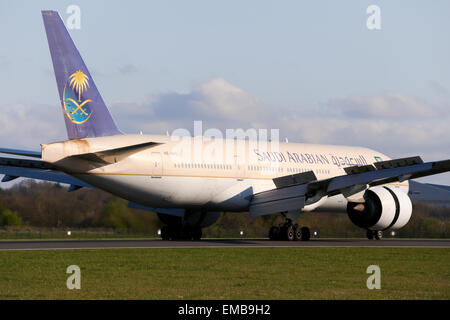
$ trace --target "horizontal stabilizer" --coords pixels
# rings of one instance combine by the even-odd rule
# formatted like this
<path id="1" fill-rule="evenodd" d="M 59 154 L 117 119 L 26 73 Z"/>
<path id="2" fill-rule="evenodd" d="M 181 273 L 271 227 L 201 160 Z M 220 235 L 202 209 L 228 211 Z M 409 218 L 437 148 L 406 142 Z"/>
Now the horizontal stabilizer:
<path id="1" fill-rule="evenodd" d="M 80 186 L 85 187 L 93 187 L 84 182 L 53 168 L 52 166 L 42 161 L 34 160 L 29 160 L 9 158 L 0 158 L 0 173 L 5 175 L 3 182 L 12 181 L 7 177 L 20 177 L 36 179 Z"/>
<path id="2" fill-rule="evenodd" d="M 41 152 L 24 150 L 13 149 L 5 148 L 0 148 L 0 153 L 10 154 L 14 155 L 30 157 L 39 158 L 40 160 L 41 156 Z"/>
<path id="3" fill-rule="evenodd" d="M 129 156 L 135 153 L 160 144 L 162 143 L 152 142 L 143 143 L 121 147 L 117 148 L 98 151 L 90 153 L 80 154 L 70 156 L 70 158 L 76 159 L 80 159 L 92 162 L 103 164 L 108 164 L 118 162 L 124 158 Z"/>

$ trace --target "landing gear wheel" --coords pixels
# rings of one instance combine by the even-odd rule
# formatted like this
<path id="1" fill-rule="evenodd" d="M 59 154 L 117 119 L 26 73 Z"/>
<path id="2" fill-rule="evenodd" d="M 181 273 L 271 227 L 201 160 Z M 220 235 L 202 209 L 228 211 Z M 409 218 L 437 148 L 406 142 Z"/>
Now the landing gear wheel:
<path id="1" fill-rule="evenodd" d="M 367 239 L 372 240 L 374 239 L 374 233 L 373 231 L 368 229 L 366 232 Z"/>
<path id="2" fill-rule="evenodd" d="M 296 225 L 294 229 L 294 240 L 296 241 L 300 241 L 302 237 L 302 232 L 300 226 Z"/>
<path id="3" fill-rule="evenodd" d="M 301 227 L 297 224 L 294 225 L 290 219 L 287 219 L 285 223 L 281 225 L 281 223 L 278 227 L 274 226 L 271 227 L 268 235 L 270 240 L 298 241 L 299 240 L 304 241 L 308 241 L 311 235 L 309 227 Z"/>
<path id="4" fill-rule="evenodd" d="M 377 240 L 381 240 L 383 236 L 383 232 L 379 230 L 380 231 L 375 231 L 374 234 L 375 239 Z"/>
<path id="5" fill-rule="evenodd" d="M 302 241 L 306 241 L 310 240 L 310 231 L 308 227 L 302 227 L 301 230 L 301 239 Z"/>
<path id="6" fill-rule="evenodd" d="M 288 225 L 288 226 L 283 227 L 283 233 L 285 240 L 290 241 L 294 240 L 294 227 L 292 225 Z"/>

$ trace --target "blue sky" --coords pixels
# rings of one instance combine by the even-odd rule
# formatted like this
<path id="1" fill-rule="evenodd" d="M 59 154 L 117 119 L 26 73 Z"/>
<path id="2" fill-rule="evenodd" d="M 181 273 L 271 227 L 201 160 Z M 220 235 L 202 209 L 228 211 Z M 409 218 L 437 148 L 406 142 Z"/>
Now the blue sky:
<path id="1" fill-rule="evenodd" d="M 81 29 L 70 32 L 119 127 L 125 132 L 165 133 L 179 127 L 192 128 L 192 120 L 203 120 L 205 127 L 231 128 L 248 127 L 279 128 L 282 137 L 288 137 L 290 141 L 368 146 L 393 157 L 420 155 L 426 160 L 450 158 L 450 60 L 449 21 L 450 2 L 446 1 L 145 1 L 0 1 L 0 94 L 0 139 L 2 146 L 38 149 L 40 143 L 65 139 L 66 135 L 40 10 L 51 9 L 59 11 L 63 19 L 67 19 L 66 8 L 73 3 L 81 8 Z M 371 31 L 366 28 L 366 8 L 373 3 L 381 8 L 381 30 Z M 425 181 L 450 184 L 450 173 L 425 179 Z"/>

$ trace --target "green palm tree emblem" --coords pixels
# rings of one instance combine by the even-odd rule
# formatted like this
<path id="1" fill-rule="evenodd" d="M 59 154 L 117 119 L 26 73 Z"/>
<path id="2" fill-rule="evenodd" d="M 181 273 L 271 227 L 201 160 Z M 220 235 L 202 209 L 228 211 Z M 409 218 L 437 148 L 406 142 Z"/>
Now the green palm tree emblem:
<path id="1" fill-rule="evenodd" d="M 70 75 L 69 80 L 70 78 L 69 86 L 71 86 L 73 90 L 77 92 L 78 94 L 78 102 L 81 102 L 81 95 L 89 86 L 89 77 L 80 70 L 79 70 L 74 73 Z"/>

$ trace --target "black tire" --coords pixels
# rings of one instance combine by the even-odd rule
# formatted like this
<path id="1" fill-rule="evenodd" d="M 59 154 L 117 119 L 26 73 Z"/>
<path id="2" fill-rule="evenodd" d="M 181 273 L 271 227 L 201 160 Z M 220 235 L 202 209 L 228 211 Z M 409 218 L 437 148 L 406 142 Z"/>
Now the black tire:
<path id="1" fill-rule="evenodd" d="M 374 234 L 375 239 L 377 240 L 381 240 L 383 236 L 383 232 L 379 230 L 380 231 L 375 231 Z"/>
<path id="2" fill-rule="evenodd" d="M 374 238 L 374 233 L 373 231 L 368 229 L 366 232 L 367 239 L 369 240 L 373 240 Z"/>
<path id="3" fill-rule="evenodd" d="M 302 234 L 301 227 L 297 225 L 294 228 L 294 240 L 296 241 L 300 241 L 302 237 Z"/>
<path id="4" fill-rule="evenodd" d="M 306 241 L 310 240 L 310 231 L 308 227 L 302 227 L 301 230 L 301 239 L 302 241 Z"/>
<path id="5" fill-rule="evenodd" d="M 285 236 L 285 240 L 289 241 L 293 241 L 295 236 L 294 227 L 291 225 L 285 227 L 285 231 L 284 236 Z"/>

